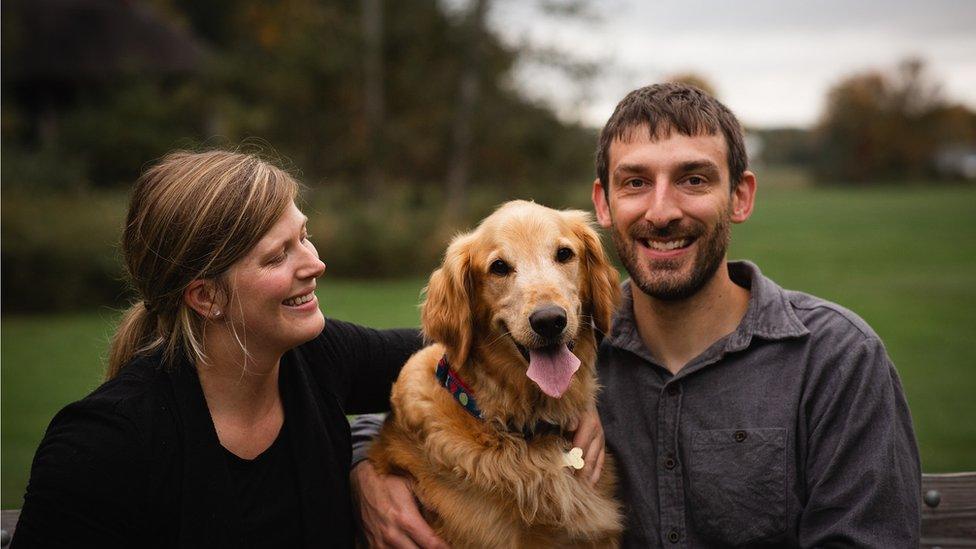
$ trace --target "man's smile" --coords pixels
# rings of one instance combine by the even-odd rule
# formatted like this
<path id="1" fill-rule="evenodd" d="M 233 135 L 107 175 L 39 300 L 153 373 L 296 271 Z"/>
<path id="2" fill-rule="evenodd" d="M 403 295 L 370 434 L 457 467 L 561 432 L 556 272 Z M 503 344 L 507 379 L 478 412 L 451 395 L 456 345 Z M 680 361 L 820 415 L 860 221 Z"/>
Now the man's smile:
<path id="1" fill-rule="evenodd" d="M 666 260 L 675 259 L 686 254 L 697 239 L 689 237 L 682 238 L 662 239 L 655 239 L 639 238 L 635 240 L 642 249 L 643 255 L 647 256 L 652 260 Z"/>
<path id="2" fill-rule="evenodd" d="M 679 239 L 665 240 L 638 239 L 638 242 L 645 247 L 657 251 L 671 251 L 688 247 L 694 240 L 690 238 L 683 238 Z"/>

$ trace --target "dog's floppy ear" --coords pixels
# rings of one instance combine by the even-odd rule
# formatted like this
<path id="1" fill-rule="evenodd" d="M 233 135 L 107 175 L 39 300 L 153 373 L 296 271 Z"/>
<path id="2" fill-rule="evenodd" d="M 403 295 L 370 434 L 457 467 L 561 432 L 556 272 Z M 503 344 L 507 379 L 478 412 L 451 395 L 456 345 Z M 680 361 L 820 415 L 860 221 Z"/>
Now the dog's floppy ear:
<path id="1" fill-rule="evenodd" d="M 585 311 L 592 316 L 596 329 L 605 334 L 609 332 L 612 317 L 620 302 L 619 274 L 608 260 L 599 237 L 591 225 L 591 217 L 588 213 L 577 210 L 567 211 L 575 235 L 583 245 L 584 250 L 582 259 L 583 267 L 581 293 Z"/>
<path id="2" fill-rule="evenodd" d="M 446 252 L 442 266 L 433 272 L 425 290 L 426 298 L 422 307 L 421 316 L 422 330 L 427 341 L 442 343 L 447 348 L 450 354 L 449 358 L 455 368 L 463 366 L 471 346 L 473 325 L 470 301 L 471 283 L 470 260 L 471 235 L 460 235 L 453 239 Z"/>

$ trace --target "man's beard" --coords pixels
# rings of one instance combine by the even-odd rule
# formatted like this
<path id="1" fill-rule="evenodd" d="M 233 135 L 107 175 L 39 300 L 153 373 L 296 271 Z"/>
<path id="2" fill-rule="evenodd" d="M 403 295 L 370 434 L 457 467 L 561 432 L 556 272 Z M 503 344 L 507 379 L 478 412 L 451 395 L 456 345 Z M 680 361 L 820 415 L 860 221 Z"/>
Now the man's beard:
<path id="1" fill-rule="evenodd" d="M 646 224 L 633 226 L 628 230 L 629 240 L 625 239 L 615 227 L 611 232 L 617 253 L 629 273 L 634 284 L 647 295 L 665 301 L 675 301 L 685 299 L 697 293 L 714 275 L 723 262 L 730 242 L 730 212 L 726 211 L 721 214 L 715 228 L 709 234 L 702 223 L 695 221 L 689 226 L 670 225 L 658 230 Z M 683 261 L 663 259 L 642 263 L 638 256 L 637 247 L 642 245 L 637 240 L 651 238 L 694 238 L 698 248 L 689 275 L 678 273 Z"/>

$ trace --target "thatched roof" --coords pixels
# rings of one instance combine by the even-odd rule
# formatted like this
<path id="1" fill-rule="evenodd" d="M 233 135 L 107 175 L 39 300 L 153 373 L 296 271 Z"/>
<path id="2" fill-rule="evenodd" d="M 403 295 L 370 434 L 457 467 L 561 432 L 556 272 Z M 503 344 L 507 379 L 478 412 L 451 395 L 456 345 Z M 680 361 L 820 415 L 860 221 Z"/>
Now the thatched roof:
<path id="1" fill-rule="evenodd" d="M 205 50 L 191 32 L 160 15 L 150 6 L 136 1 L 114 0 L 7 0 L 3 2 L 5 63 L 5 77 L 20 82 L 54 81 L 63 83 L 109 79 L 120 74 L 166 74 L 190 72 L 199 67 Z"/>

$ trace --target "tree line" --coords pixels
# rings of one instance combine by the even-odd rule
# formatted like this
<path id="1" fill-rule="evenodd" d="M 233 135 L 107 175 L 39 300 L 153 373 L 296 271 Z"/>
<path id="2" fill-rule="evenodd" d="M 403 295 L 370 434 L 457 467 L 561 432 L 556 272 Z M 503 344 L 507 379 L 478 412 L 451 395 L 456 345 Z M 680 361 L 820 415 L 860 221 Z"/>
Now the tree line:
<path id="1" fill-rule="evenodd" d="M 233 146 L 247 141 L 288 161 L 309 184 L 345 185 L 365 196 L 381 195 L 388 186 L 406 185 L 445 195 L 456 209 L 463 207 L 468 185 L 502 186 L 562 181 L 589 171 L 594 131 L 558 119 L 550 108 L 525 100 L 509 82 L 510 70 L 523 52 L 502 42 L 485 23 L 491 0 L 476 0 L 449 11 L 437 0 L 287 0 L 276 2 L 253 0 L 152 0 L 144 3 L 11 0 L 4 3 L 4 120 L 5 182 L 55 187 L 121 187 L 131 182 L 148 161 L 175 147 Z M 121 49 L 102 56 L 101 66 L 77 52 L 51 50 L 48 32 L 75 35 L 61 41 L 98 56 L 98 43 L 111 42 Z M 147 26 L 142 37 L 132 37 L 127 29 L 138 23 Z M 41 167 L 54 164 L 63 167 L 55 174 Z M 85 17 L 100 24 L 84 26 Z M 118 15 L 128 9 L 138 15 Z M 47 57 L 61 58 L 60 66 Z"/>
<path id="2" fill-rule="evenodd" d="M 758 131 L 763 138 L 762 159 L 768 163 L 797 165 L 809 169 L 817 182 L 836 185 L 862 185 L 931 179 L 976 180 L 976 112 L 947 98 L 939 81 L 931 75 L 922 59 L 911 58 L 901 61 L 892 71 L 881 68 L 864 70 L 841 78 L 827 91 L 824 109 L 817 123 L 810 129 L 784 128 Z"/>
<path id="3" fill-rule="evenodd" d="M 176 148 L 232 147 L 258 152 L 296 174 L 309 188 L 306 195 L 312 233 L 333 275 L 363 277 L 421 276 L 435 266 L 451 233 L 472 224 L 503 199 L 530 198 L 558 207 L 587 207 L 597 130 L 558 118 L 551 107 L 528 100 L 512 82 L 513 67 L 539 53 L 504 42 L 487 22 L 498 0 L 439 1 L 351 0 L 142 0 L 11 0 L 0 3 L 2 38 L 2 270 L 4 311 L 77 308 L 125 301 L 126 293 L 116 248 L 128 187 L 149 162 Z M 908 60 L 895 71 L 870 70 L 840 79 L 831 90 L 817 127 L 756 130 L 763 142 L 760 162 L 797 164 L 827 184 L 864 183 L 933 177 L 966 177 L 965 166 L 976 162 L 976 114 L 948 100 L 921 61 Z M 534 0 L 538 17 L 586 17 L 586 0 Z M 570 77 L 597 80 L 600 68 L 574 60 L 570 53 L 547 50 L 544 57 Z M 672 77 L 708 88 L 708 80 L 690 73 Z M 48 300 L 35 299 L 38 288 L 46 288 Z"/>

